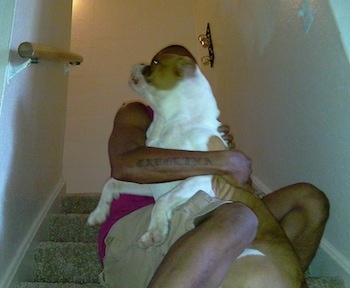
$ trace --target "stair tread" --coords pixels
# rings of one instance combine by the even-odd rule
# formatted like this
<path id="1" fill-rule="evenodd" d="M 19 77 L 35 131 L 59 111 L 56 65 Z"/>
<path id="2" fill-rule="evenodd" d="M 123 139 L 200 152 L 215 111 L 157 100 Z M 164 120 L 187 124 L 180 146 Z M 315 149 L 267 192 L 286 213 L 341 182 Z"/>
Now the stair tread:
<path id="1" fill-rule="evenodd" d="M 102 268 L 99 262 L 98 254 L 97 243 L 71 242 L 49 242 L 39 242 L 35 249 L 34 259 L 35 263 L 34 268 L 34 280 L 40 282 L 59 282 L 94 283 L 98 283 L 98 276 L 102 269 Z"/>
<path id="2" fill-rule="evenodd" d="M 96 207 L 100 197 L 100 193 L 93 193 L 85 194 L 77 193 L 75 194 L 67 194 L 62 198 L 61 213 L 69 213 L 88 214 Z"/>
<path id="3" fill-rule="evenodd" d="M 57 242 L 97 242 L 98 238 L 99 227 L 98 225 L 92 226 L 87 225 L 87 220 L 88 214 L 54 214 L 50 216 L 49 235 L 49 240 Z"/>
<path id="4" fill-rule="evenodd" d="M 62 246 L 66 247 L 69 246 L 82 246 L 97 247 L 97 242 L 88 243 L 82 242 L 73 242 L 75 241 L 69 242 L 59 242 L 49 241 L 45 241 L 43 242 L 39 242 L 36 247 L 37 248 L 47 247 Z"/>
<path id="5" fill-rule="evenodd" d="M 308 288 L 345 288 L 345 284 L 343 280 L 339 277 L 310 277 L 305 279 L 308 285 Z"/>
<path id="6" fill-rule="evenodd" d="M 98 288 L 102 287 L 99 283 L 86 283 L 82 284 L 76 283 L 58 283 L 36 282 L 23 282 L 18 285 L 17 288 L 44 288 L 48 287 L 57 288 Z M 306 279 L 308 283 L 309 287 L 310 288 L 345 288 L 344 282 L 338 277 L 311 277 Z"/>
<path id="7" fill-rule="evenodd" d="M 66 288 L 99 288 L 103 287 L 103 286 L 97 283 L 85 283 L 81 284 L 77 283 L 57 283 L 39 282 L 22 282 L 16 287 L 19 288 Z"/>

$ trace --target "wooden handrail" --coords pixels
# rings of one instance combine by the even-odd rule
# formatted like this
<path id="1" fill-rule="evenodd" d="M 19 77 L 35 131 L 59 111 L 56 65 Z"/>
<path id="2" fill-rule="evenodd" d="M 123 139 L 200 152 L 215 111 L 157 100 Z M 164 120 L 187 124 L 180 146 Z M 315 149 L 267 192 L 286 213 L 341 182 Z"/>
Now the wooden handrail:
<path id="1" fill-rule="evenodd" d="M 18 50 L 19 55 L 23 58 L 29 58 L 35 61 L 39 58 L 48 59 L 55 59 L 69 62 L 72 65 L 78 65 L 83 62 L 83 56 L 70 52 L 54 47 L 50 46 L 46 46 L 39 44 L 28 42 L 24 42 L 19 45 Z"/>

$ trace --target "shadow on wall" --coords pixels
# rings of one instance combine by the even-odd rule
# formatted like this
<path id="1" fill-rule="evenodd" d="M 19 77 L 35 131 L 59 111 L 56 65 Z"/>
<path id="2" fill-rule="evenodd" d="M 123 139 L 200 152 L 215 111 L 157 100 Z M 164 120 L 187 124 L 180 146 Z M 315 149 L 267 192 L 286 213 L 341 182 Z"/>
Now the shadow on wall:
<path id="1" fill-rule="evenodd" d="M 7 87 L 1 124 L 1 131 L 4 137 L 0 140 L 6 154 L 6 160 L 1 164 L 1 179 L 3 184 L 0 201 L 0 223 L 1 233 L 0 244 L 3 249 L 1 254 L 0 275 L 10 268 L 6 263 L 17 263 L 23 255 L 19 255 L 23 250 L 24 241 L 29 233 L 35 226 L 35 221 L 61 178 L 62 160 L 62 150 L 64 123 L 64 112 L 65 102 L 59 94 L 51 91 L 62 91 L 59 86 L 62 85 L 62 64 L 50 62 L 31 66 L 26 72 L 16 76 L 11 84 Z M 47 83 L 48 75 L 54 80 Z M 43 83 L 35 85 L 38 81 Z"/>
<path id="2" fill-rule="evenodd" d="M 25 223 L 28 218 L 26 214 L 26 203 L 32 203 L 29 199 L 32 195 L 32 186 L 34 171 L 36 170 L 35 163 L 35 155 L 32 130 L 34 122 L 29 115 L 35 113 L 35 108 L 32 101 L 23 95 L 18 95 L 15 87 L 23 77 L 13 78 L 10 84 L 6 87 L 0 126 L 2 135 L 1 144 L 4 154 L 1 165 L 1 184 L 3 185 L 0 189 L 0 229 L 1 233 L 0 244 L 3 247 L 1 255 L 0 275 L 6 274 L 7 265 L 3 266 L 6 263 L 16 254 L 23 237 L 29 230 Z M 28 79 L 29 83 L 35 80 L 33 79 Z M 34 206 L 30 209 L 37 210 Z"/>

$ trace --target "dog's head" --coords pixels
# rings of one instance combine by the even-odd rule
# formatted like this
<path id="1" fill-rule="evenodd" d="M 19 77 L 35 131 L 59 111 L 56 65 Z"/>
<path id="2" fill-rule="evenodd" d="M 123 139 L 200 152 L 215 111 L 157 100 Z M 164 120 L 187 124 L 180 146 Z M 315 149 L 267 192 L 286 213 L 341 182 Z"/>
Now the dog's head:
<path id="1" fill-rule="evenodd" d="M 161 91 L 168 92 L 174 89 L 184 79 L 193 77 L 197 67 L 195 58 L 193 56 L 186 48 L 177 45 L 173 45 L 163 49 L 155 55 L 150 64 L 151 65 L 138 65 L 133 67 L 129 82 L 132 89 L 136 92 L 147 98 L 147 96 L 156 94 Z"/>

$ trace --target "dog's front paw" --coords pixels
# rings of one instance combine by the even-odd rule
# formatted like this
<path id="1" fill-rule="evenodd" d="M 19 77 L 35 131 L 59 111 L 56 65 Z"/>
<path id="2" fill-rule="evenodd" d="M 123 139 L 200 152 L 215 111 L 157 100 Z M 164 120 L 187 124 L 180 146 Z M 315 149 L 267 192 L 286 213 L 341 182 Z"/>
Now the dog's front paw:
<path id="1" fill-rule="evenodd" d="M 91 212 L 87 220 L 88 225 L 93 225 L 102 224 L 106 219 L 108 215 L 108 211 L 107 213 L 101 209 L 97 208 L 92 212 Z"/>
<path id="2" fill-rule="evenodd" d="M 151 229 L 145 232 L 140 238 L 137 243 L 140 248 L 147 249 L 151 248 L 153 246 L 158 246 L 162 244 L 163 244 L 167 237 L 168 233 L 168 229 L 166 228 L 164 229 Z"/>

